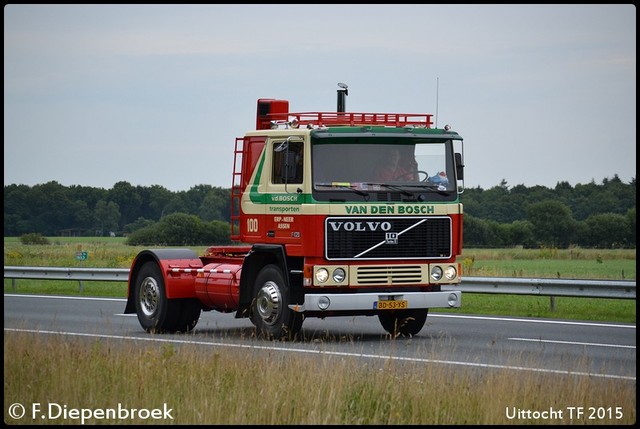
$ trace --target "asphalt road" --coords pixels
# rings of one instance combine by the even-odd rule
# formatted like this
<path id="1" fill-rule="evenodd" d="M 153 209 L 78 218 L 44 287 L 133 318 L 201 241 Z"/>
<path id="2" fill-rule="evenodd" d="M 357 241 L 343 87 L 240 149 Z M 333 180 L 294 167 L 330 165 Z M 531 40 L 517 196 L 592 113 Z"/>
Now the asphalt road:
<path id="1" fill-rule="evenodd" d="M 490 370 L 508 367 L 516 371 L 564 374 L 636 381 L 636 324 L 582 322 L 557 320 L 430 313 L 426 325 L 418 335 L 409 339 L 389 337 L 379 324 L 377 317 L 340 317 L 323 319 L 309 318 L 304 321 L 301 340 L 293 342 L 269 341 L 255 338 L 249 319 L 236 319 L 232 313 L 204 312 L 192 334 L 150 335 L 141 328 L 135 315 L 124 315 L 125 299 L 4 294 L 4 332 L 23 331 L 91 338 L 103 338 L 118 341 L 172 342 L 176 344 L 191 343 L 218 349 L 231 348 L 251 349 L 258 353 L 265 350 L 287 353 L 318 355 L 336 355 L 368 360 L 371 364 L 381 364 L 390 359 L 421 364 L 433 364 Z"/>

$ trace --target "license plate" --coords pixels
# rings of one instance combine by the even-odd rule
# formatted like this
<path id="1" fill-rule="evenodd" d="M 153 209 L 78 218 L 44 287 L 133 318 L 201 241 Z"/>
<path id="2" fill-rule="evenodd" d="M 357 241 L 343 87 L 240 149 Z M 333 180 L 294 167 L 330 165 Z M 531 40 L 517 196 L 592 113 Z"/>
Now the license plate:
<path id="1" fill-rule="evenodd" d="M 380 310 L 387 310 L 404 309 L 408 309 L 408 301 L 404 300 L 387 300 L 383 301 L 378 301 L 374 303 L 374 308 Z"/>

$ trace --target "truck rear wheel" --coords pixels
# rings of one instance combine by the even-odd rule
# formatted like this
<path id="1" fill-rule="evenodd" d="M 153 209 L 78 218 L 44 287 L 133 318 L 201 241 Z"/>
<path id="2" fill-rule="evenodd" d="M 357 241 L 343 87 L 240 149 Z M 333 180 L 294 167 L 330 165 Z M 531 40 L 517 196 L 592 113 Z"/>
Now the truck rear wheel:
<path id="1" fill-rule="evenodd" d="M 260 335 L 270 339 L 294 339 L 297 335 L 301 328 L 303 319 L 301 314 L 293 311 L 287 306 L 292 303 L 292 294 L 284 280 L 282 272 L 278 266 L 271 264 L 261 269 L 256 279 L 251 307 L 251 320 Z"/>
<path id="2" fill-rule="evenodd" d="M 428 309 L 415 309 L 413 310 L 395 310 L 387 312 L 382 312 L 378 313 L 378 318 L 383 328 L 395 338 L 399 336 L 407 337 L 411 337 L 419 333 L 424 326 L 428 315 Z"/>
<path id="3" fill-rule="evenodd" d="M 134 296 L 137 316 L 140 323 L 145 331 L 152 333 L 174 332 L 177 330 L 177 326 L 182 306 L 179 301 L 167 299 L 165 289 L 164 279 L 159 267 L 155 262 L 149 261 L 143 265 L 137 275 L 135 283 Z"/>
<path id="4" fill-rule="evenodd" d="M 198 299 L 191 299 L 187 298 L 180 301 L 180 314 L 176 326 L 176 331 L 183 332 L 189 332 L 193 330 L 197 324 L 202 310 L 202 305 Z"/>

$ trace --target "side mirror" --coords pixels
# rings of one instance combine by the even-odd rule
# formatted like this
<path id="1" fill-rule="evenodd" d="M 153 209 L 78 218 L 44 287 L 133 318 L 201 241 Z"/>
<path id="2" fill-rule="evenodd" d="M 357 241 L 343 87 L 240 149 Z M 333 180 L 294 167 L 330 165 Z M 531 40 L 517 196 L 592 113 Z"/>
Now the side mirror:
<path id="1" fill-rule="evenodd" d="M 455 153 L 455 164 L 457 180 L 463 180 L 464 178 L 464 166 L 461 153 Z"/>
<path id="2" fill-rule="evenodd" d="M 295 179 L 297 175 L 296 153 L 287 149 L 282 159 L 282 166 L 281 170 L 282 174 L 282 179 L 283 183 L 287 183 Z"/>

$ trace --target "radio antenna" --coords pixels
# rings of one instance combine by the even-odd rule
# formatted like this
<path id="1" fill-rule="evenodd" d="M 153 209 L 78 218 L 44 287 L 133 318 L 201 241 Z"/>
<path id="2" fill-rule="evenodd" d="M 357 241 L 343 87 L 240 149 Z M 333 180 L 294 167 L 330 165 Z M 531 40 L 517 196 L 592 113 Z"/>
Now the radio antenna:
<path id="1" fill-rule="evenodd" d="M 436 100 L 435 119 L 435 127 L 437 130 L 438 121 L 438 117 L 439 97 L 439 77 L 437 77 L 436 94 Z"/>

